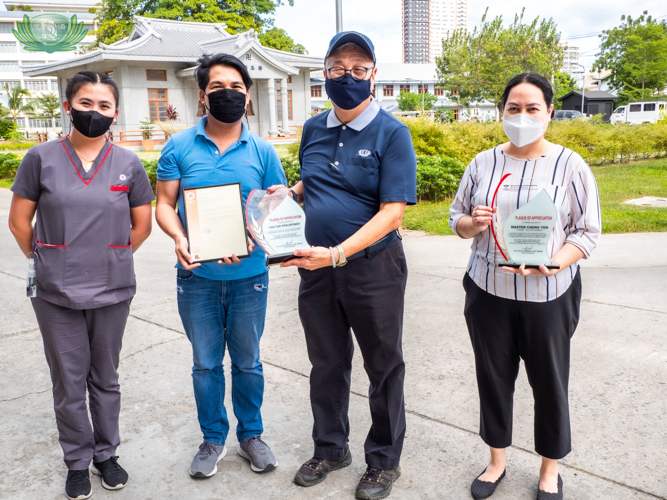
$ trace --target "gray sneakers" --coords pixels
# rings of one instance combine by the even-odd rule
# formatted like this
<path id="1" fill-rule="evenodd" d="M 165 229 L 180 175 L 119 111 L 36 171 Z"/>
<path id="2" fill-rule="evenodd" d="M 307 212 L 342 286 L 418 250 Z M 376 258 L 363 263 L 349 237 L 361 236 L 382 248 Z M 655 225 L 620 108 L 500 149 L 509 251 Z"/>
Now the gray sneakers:
<path id="1" fill-rule="evenodd" d="M 210 477 L 216 474 L 217 470 L 217 464 L 227 453 L 227 448 L 223 445 L 219 445 L 206 441 L 204 441 L 200 446 L 197 454 L 192 461 L 190 472 L 191 476 L 198 478 Z"/>
<path id="2" fill-rule="evenodd" d="M 238 454 L 242 457 L 250 461 L 251 470 L 258 473 L 267 472 L 273 470 L 277 467 L 278 463 L 274 455 L 268 445 L 262 441 L 261 436 L 253 436 L 239 443 Z"/>

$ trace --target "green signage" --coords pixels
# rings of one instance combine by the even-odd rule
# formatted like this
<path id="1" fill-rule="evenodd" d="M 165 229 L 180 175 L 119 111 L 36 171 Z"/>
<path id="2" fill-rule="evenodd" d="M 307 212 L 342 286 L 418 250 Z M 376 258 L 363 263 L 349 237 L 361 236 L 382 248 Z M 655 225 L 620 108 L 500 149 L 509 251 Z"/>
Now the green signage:
<path id="1" fill-rule="evenodd" d="M 76 50 L 76 45 L 87 35 L 88 30 L 83 28 L 83 22 L 77 23 L 77 16 L 73 15 L 71 19 L 58 14 L 41 14 L 30 18 L 25 14 L 22 22 L 17 22 L 17 28 L 13 32 L 17 39 L 24 44 L 25 50 L 52 53 L 58 51 L 71 51 Z"/>

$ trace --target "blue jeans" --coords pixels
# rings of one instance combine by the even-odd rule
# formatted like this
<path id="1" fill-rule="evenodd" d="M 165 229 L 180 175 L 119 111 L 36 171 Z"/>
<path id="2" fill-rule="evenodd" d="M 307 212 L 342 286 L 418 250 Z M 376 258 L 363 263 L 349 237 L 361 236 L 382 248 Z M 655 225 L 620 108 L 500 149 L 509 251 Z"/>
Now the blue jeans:
<path id="1" fill-rule="evenodd" d="M 225 388 L 223 361 L 226 343 L 231 360 L 232 390 L 232 402 L 234 413 L 238 421 L 237 437 L 240 442 L 250 437 L 263 434 L 261 414 L 264 388 L 263 368 L 260 361 L 259 344 L 264 328 L 268 290 L 268 272 L 250 278 L 235 280 L 214 280 L 198 277 L 193 272 L 178 269 L 177 292 L 179 313 L 188 338 L 192 344 L 194 365 L 192 375 L 199 422 L 205 440 L 220 445 L 224 445 L 229 429 L 229 424 L 224 404 Z"/>

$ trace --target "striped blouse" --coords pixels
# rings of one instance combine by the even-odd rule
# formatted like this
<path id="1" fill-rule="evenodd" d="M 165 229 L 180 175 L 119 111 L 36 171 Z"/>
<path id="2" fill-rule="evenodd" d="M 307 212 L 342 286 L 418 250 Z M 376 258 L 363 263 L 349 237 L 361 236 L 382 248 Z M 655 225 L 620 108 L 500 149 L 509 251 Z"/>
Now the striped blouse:
<path id="1" fill-rule="evenodd" d="M 548 243 L 550 255 L 557 253 L 566 242 L 578 246 L 587 258 L 595 248 L 601 233 L 601 221 L 597 186 L 591 170 L 578 154 L 562 146 L 556 146 L 552 151 L 538 158 L 530 160 L 511 158 L 498 147 L 478 154 L 467 168 L 461 181 L 457 195 L 450 209 L 449 226 L 456 232 L 456 225 L 463 216 L 472 214 L 473 209 L 479 205 L 491 206 L 496 192 L 495 205 L 499 210 L 494 216 L 494 222 L 506 220 L 510 213 L 526 203 L 544 188 L 556 204 L 558 219 Z M 471 256 L 467 268 L 470 277 L 480 288 L 498 297 L 531 302 L 545 302 L 561 296 L 569 287 L 577 272 L 577 263 L 551 277 L 535 276 L 521 276 L 503 270 L 498 264 L 505 260 L 495 243 L 490 226 L 473 239 Z M 496 189 L 506 174 L 512 174 L 501 183 L 508 188 Z"/>

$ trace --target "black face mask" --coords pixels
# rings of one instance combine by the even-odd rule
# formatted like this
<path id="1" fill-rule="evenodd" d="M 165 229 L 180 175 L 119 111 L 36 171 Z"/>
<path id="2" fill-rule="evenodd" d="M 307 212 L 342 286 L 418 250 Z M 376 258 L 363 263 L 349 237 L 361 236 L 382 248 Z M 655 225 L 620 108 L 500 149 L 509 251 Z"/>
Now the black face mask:
<path id="1" fill-rule="evenodd" d="M 108 117 L 96 111 L 80 111 L 73 107 L 71 107 L 71 114 L 72 122 L 77 131 L 87 137 L 92 138 L 100 137 L 108 131 L 114 120 L 114 117 Z"/>
<path id="2" fill-rule="evenodd" d="M 345 74 L 340 80 L 326 79 L 325 84 L 325 88 L 328 95 L 333 102 L 343 110 L 351 110 L 358 106 L 371 96 L 371 80 L 356 80 L 349 74 Z"/>
<path id="3" fill-rule="evenodd" d="M 245 112 L 246 98 L 246 94 L 232 89 L 224 89 L 207 94 L 209 101 L 209 113 L 217 120 L 224 123 L 234 123 L 242 119 Z"/>

